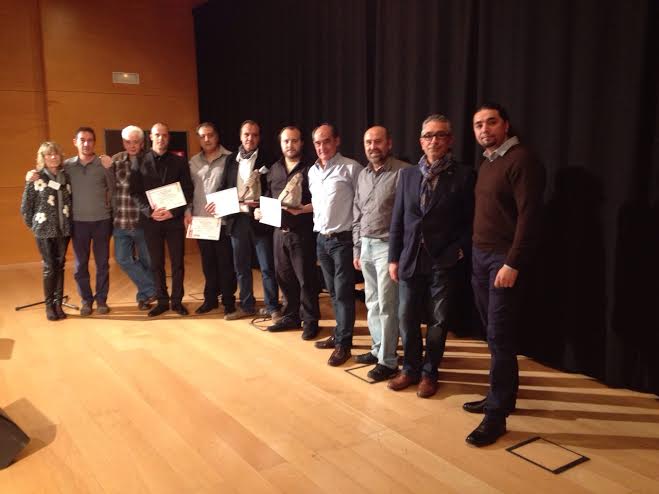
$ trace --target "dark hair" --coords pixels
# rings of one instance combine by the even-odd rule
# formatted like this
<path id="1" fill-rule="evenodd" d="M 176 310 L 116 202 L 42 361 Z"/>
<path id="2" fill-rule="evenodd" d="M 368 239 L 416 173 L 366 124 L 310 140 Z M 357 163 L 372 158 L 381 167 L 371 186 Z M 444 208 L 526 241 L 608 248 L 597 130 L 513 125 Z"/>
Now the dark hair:
<path id="1" fill-rule="evenodd" d="M 80 126 L 76 131 L 73 138 L 77 138 L 79 133 L 84 132 L 90 133 L 93 135 L 94 141 L 96 141 L 96 137 L 95 132 L 92 127 L 84 126 Z"/>
<path id="2" fill-rule="evenodd" d="M 201 122 L 196 128 L 194 133 L 198 134 L 199 130 L 204 127 L 208 127 L 212 129 L 217 136 L 219 137 L 219 132 L 215 124 L 211 122 Z"/>
<path id="3" fill-rule="evenodd" d="M 259 124 L 255 121 L 250 119 L 247 119 L 242 122 L 239 128 L 240 130 L 241 131 L 244 126 L 248 124 L 257 126 L 259 129 L 259 134 L 261 129 L 261 128 Z"/>
<path id="4" fill-rule="evenodd" d="M 385 130 L 385 138 L 388 140 L 392 139 L 389 131 L 388 128 L 383 125 L 377 124 L 373 124 L 366 129 L 365 133 L 374 128 L 379 127 Z"/>
<path id="5" fill-rule="evenodd" d="M 499 114 L 499 115 L 504 121 L 509 123 L 510 121 L 508 113 L 504 107 L 498 103 L 492 102 L 485 102 L 478 106 L 474 113 L 478 112 L 485 109 L 496 110 Z"/>
<path id="6" fill-rule="evenodd" d="M 322 126 L 329 126 L 332 132 L 332 137 L 337 138 L 339 137 L 339 132 L 335 125 L 332 124 L 327 122 L 323 122 L 316 126 L 311 133 L 312 138 L 312 142 L 315 134 L 315 132 Z"/>
<path id="7" fill-rule="evenodd" d="M 294 125 L 284 126 L 279 132 L 278 135 L 278 139 L 280 142 L 282 133 L 286 130 L 297 130 L 300 135 L 300 140 L 303 141 L 303 136 L 302 132 L 300 128 Z"/>

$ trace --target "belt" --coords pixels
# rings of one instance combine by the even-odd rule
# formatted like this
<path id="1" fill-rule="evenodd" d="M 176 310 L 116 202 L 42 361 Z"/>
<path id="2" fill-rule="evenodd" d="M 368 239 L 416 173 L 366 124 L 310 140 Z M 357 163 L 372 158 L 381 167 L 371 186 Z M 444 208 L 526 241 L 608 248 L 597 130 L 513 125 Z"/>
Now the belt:
<path id="1" fill-rule="evenodd" d="M 351 240 L 352 238 L 352 232 L 350 231 L 343 231 L 339 232 L 333 232 L 325 234 L 321 233 L 318 234 L 326 239 L 330 239 L 335 238 L 338 240 Z"/>

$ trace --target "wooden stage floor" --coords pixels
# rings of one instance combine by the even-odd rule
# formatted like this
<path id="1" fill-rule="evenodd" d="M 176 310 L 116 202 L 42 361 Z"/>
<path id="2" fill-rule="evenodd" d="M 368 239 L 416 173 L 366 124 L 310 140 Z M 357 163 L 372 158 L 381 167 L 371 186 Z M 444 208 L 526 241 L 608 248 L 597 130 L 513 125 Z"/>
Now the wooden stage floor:
<path id="1" fill-rule="evenodd" d="M 14 464 L 0 472 L 0 494 L 45 493 L 316 493 L 437 493 L 451 492 L 560 493 L 659 492 L 659 401 L 656 396 L 607 387 L 587 377 L 559 372 L 520 355 L 521 389 L 517 412 L 508 419 L 509 433 L 493 446 L 481 449 L 470 447 L 463 440 L 481 418 L 461 411 L 462 402 L 479 398 L 486 391 L 489 356 L 484 342 L 450 337 L 441 370 L 439 394 L 430 400 L 417 399 L 414 390 L 394 393 L 384 383 L 370 384 L 359 378 L 366 372 L 353 362 L 336 369 L 325 365 L 329 354 L 300 339 L 300 331 L 272 334 L 255 329 L 246 321 L 225 322 L 218 314 L 182 317 L 172 314 L 151 321 L 135 308 L 133 286 L 114 264 L 111 270 L 110 315 L 81 318 L 71 312 L 67 321 L 47 322 L 42 307 L 15 312 L 15 306 L 42 298 L 39 263 L 0 267 L 0 405 L 33 439 Z M 507 448 L 537 435 L 591 459 L 556 475 L 509 452 Z M 197 307 L 203 284 L 197 256 L 186 259 L 186 303 L 191 312 Z M 569 452 L 535 442 L 526 454 L 553 469 L 572 459 Z M 370 344 L 363 305 L 359 303 L 354 353 L 364 353 Z M 326 295 L 323 299 L 323 337 L 333 325 Z M 68 263 L 66 293 L 76 294 Z M 259 278 L 255 276 L 255 290 L 260 293 Z"/>

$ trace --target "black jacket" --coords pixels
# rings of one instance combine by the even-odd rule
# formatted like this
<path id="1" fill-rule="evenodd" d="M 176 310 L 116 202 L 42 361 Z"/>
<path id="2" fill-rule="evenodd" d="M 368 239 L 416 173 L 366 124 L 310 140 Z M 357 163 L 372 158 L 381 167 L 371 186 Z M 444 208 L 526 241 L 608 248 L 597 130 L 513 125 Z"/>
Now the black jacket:
<path id="1" fill-rule="evenodd" d="M 302 173 L 303 178 L 302 183 L 302 191 L 301 204 L 303 205 L 311 203 L 311 194 L 309 189 L 308 178 L 309 165 L 304 164 L 301 160 L 290 174 L 287 171 L 284 158 L 270 166 L 270 171 L 266 176 L 267 187 L 263 195 L 277 199 L 286 186 L 289 180 L 299 172 Z M 309 213 L 294 215 L 282 210 L 282 228 L 288 228 L 292 230 L 302 230 L 306 229 L 313 231 L 313 214 Z"/>
<path id="2" fill-rule="evenodd" d="M 420 194 L 422 174 L 418 166 L 401 170 L 396 195 L 389 240 L 389 262 L 399 262 L 398 273 L 400 279 L 408 280 L 413 276 L 422 240 L 435 266 L 447 268 L 457 264 L 460 248 L 464 253 L 469 252 L 474 206 L 474 197 L 473 193 L 475 177 L 473 169 L 454 163 L 441 173 L 429 206 L 424 215 L 420 206 Z"/>

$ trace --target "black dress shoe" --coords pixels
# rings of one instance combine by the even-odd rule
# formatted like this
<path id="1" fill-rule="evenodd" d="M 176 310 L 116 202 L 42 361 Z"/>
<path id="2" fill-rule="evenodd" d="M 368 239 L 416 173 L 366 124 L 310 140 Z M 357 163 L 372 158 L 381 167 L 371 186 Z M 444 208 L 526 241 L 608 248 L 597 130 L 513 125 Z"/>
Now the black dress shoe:
<path id="1" fill-rule="evenodd" d="M 198 307 L 195 311 L 196 314 L 204 314 L 209 312 L 219 307 L 219 305 L 216 301 L 215 303 L 208 301 L 204 301 L 201 306 Z"/>
<path id="2" fill-rule="evenodd" d="M 167 304 L 158 304 L 148 312 L 148 317 L 155 317 L 160 315 L 169 310 L 169 305 Z"/>
<path id="3" fill-rule="evenodd" d="M 471 432 L 466 438 L 466 442 L 472 445 L 479 447 L 490 445 L 497 441 L 497 439 L 506 433 L 506 424 L 505 419 L 496 419 L 486 416 L 476 429 Z"/>
<path id="4" fill-rule="evenodd" d="M 146 299 L 138 301 L 138 309 L 141 310 L 147 310 L 151 309 L 152 304 L 157 301 L 157 297 L 154 295 Z"/>
<path id="5" fill-rule="evenodd" d="M 180 303 L 175 303 L 177 304 L 172 304 L 172 310 L 178 314 L 182 316 L 187 316 L 189 313 L 186 307 Z"/>
<path id="6" fill-rule="evenodd" d="M 348 361 L 351 357 L 351 352 L 349 348 L 341 347 L 343 346 L 339 346 L 335 348 L 332 354 L 328 360 L 328 365 L 336 367 L 341 365 Z"/>
<path id="7" fill-rule="evenodd" d="M 481 414 L 484 413 L 487 400 L 487 398 L 477 401 L 467 402 L 463 404 L 463 410 L 464 410 L 470 413 L 477 413 Z"/>
<path id="8" fill-rule="evenodd" d="M 368 352 L 368 353 L 357 355 L 354 360 L 358 363 L 362 364 L 369 365 L 377 364 L 379 359 L 370 352 Z"/>
<path id="9" fill-rule="evenodd" d="M 296 321 L 286 318 L 282 318 L 273 324 L 267 327 L 268 332 L 277 332 L 295 329 L 300 329 L 300 322 Z"/>
<path id="10" fill-rule="evenodd" d="M 333 335 L 328 338 L 327 339 L 315 342 L 315 347 L 321 349 L 331 349 L 335 348 L 336 344 L 335 337 Z"/>
<path id="11" fill-rule="evenodd" d="M 315 322 L 303 322 L 303 331 L 301 337 L 304 340 L 312 340 L 318 335 L 319 329 L 318 323 L 314 321 Z"/>

